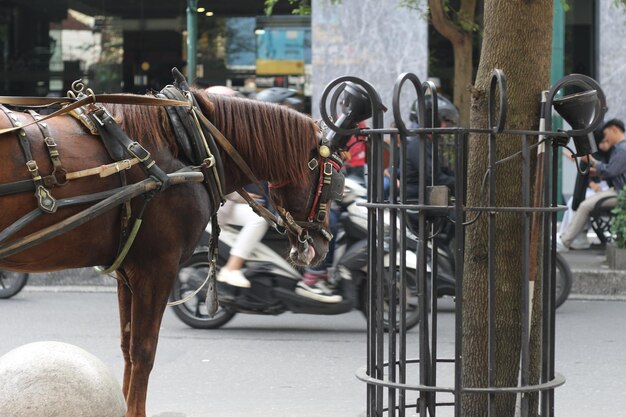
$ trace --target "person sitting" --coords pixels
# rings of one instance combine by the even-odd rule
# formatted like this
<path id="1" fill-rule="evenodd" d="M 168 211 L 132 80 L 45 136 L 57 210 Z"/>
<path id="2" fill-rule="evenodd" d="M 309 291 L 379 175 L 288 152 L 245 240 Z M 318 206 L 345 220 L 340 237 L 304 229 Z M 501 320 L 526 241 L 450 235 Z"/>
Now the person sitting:
<path id="1" fill-rule="evenodd" d="M 231 248 L 227 262 L 221 269 L 217 276 L 217 281 L 229 284 L 236 287 L 248 288 L 252 285 L 241 270 L 253 250 L 261 241 L 268 229 L 269 225 L 264 218 L 257 215 L 243 198 L 236 193 L 232 193 L 226 196 L 226 201 L 223 207 L 220 208 L 218 220 L 221 225 L 227 224 L 239 226 L 243 226 L 239 233 L 235 242 Z M 264 202 L 263 196 L 254 193 L 259 191 L 255 185 L 249 185 L 244 187 L 253 198 L 260 202 Z"/>
<path id="2" fill-rule="evenodd" d="M 590 175 L 595 176 L 601 176 L 612 185 L 608 190 L 599 192 L 584 200 L 579 206 L 570 222 L 562 233 L 557 238 L 557 251 L 565 251 L 569 250 L 575 238 L 584 228 L 591 216 L 591 213 L 597 202 L 605 197 L 612 196 L 617 197 L 618 193 L 622 190 L 626 181 L 626 139 L 624 135 L 624 123 L 618 119 L 611 119 L 603 125 L 603 142 L 606 141 L 605 147 L 612 148 L 612 150 L 607 163 L 599 161 L 592 157 L 589 158 L 590 170 Z M 603 206 L 612 207 L 616 205 L 617 199 L 610 199 L 604 202 Z"/>
<path id="3" fill-rule="evenodd" d="M 567 208 L 562 219 L 559 230 L 560 234 L 564 233 L 574 215 L 575 211 L 583 200 L 590 197 L 599 192 L 608 190 L 610 186 L 608 182 L 598 177 L 590 177 L 589 174 L 583 175 L 579 173 L 579 178 L 577 178 L 577 185 L 574 191 L 574 195 L 569 198 L 566 204 Z M 610 154 L 610 149 L 607 142 L 603 141 L 602 129 L 598 129 L 593 133 L 599 150 L 592 155 L 597 161 L 607 162 Z M 570 249 L 587 249 L 591 247 L 587 234 L 589 222 L 582 231 L 578 234 L 570 245 Z M 570 152 L 564 152 L 565 157 L 573 161 L 575 159 Z M 586 184 L 586 188 L 578 190 L 578 181 L 584 181 L 579 185 L 582 187 Z"/>

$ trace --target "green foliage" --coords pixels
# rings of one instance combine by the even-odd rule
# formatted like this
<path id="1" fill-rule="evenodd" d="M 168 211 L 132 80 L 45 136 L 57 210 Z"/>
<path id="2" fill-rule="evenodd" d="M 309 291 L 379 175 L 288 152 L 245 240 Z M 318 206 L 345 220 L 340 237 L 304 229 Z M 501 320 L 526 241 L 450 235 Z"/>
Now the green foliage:
<path id="1" fill-rule="evenodd" d="M 460 15 L 458 11 L 451 6 L 449 0 L 443 0 L 443 6 L 445 14 L 449 17 L 450 21 L 465 32 L 478 32 L 480 29 L 480 25 L 475 21 L 465 19 Z M 415 10 L 423 14 L 428 19 L 428 0 L 400 0 L 400 6 L 411 10 Z M 626 0 L 618 0 L 621 1 L 626 1 Z"/>
<path id="2" fill-rule="evenodd" d="M 619 192 L 617 206 L 612 210 L 613 220 L 611 226 L 612 231 L 615 236 L 615 243 L 618 248 L 626 248 L 626 187 Z"/>
<path id="3" fill-rule="evenodd" d="M 311 7 L 310 0 L 286 0 L 291 5 L 297 6 L 292 10 L 292 14 L 305 15 L 311 15 Z M 266 15 L 271 15 L 273 12 L 274 6 L 282 0 L 264 0 L 265 6 L 265 11 Z M 329 0 L 333 4 L 340 4 L 342 0 Z"/>

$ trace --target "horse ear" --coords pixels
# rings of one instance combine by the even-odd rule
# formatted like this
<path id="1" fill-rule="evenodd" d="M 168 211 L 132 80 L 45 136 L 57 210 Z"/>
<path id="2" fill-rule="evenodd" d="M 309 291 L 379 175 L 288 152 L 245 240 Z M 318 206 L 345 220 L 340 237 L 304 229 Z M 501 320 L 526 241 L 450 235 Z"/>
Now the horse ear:
<path id="1" fill-rule="evenodd" d="M 178 88 L 183 91 L 189 91 L 189 86 L 187 81 L 183 74 L 175 67 L 172 69 L 172 73 L 174 80 L 174 86 Z"/>

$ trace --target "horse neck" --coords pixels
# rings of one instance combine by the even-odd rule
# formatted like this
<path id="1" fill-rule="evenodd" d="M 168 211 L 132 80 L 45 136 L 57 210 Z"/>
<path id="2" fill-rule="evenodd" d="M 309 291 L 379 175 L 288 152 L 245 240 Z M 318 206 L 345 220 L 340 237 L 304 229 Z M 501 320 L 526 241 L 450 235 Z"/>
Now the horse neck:
<path id="1" fill-rule="evenodd" d="M 292 110 L 248 100 L 235 99 L 231 104 L 227 99 L 217 98 L 213 120 L 217 127 L 231 143 L 256 177 L 260 180 L 283 183 L 299 183 L 308 176 L 307 164 L 310 153 L 317 144 L 317 130 L 312 120 Z M 241 168 L 236 165 L 232 158 L 222 152 L 226 174 L 227 188 L 229 183 L 236 187 L 252 182 Z M 216 113 L 222 111 L 221 115 Z"/>

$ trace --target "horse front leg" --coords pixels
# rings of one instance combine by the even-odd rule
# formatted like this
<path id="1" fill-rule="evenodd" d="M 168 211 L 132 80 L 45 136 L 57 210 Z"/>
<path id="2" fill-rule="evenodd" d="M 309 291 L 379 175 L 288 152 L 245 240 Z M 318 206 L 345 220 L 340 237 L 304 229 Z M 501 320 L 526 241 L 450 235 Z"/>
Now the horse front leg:
<path id="1" fill-rule="evenodd" d="M 120 323 L 121 347 L 122 353 L 124 360 L 124 370 L 122 390 L 125 400 L 128 396 L 128 394 L 132 365 L 131 367 L 130 348 L 131 322 L 131 306 L 132 304 L 130 288 L 126 284 L 126 278 L 121 272 L 117 272 L 117 286 L 118 304 Z"/>
<path id="2" fill-rule="evenodd" d="M 160 327 L 163 315 L 176 271 L 169 271 L 172 268 L 163 268 L 158 272 L 151 269 L 151 271 L 141 271 L 141 280 L 138 285 L 132 284 L 130 340 L 130 360 L 132 365 L 126 398 L 127 402 L 127 410 L 126 417 L 146 417 L 145 409 L 149 376 L 153 366 L 155 357 Z M 162 270 L 168 270 L 167 274 L 163 274 Z"/>

